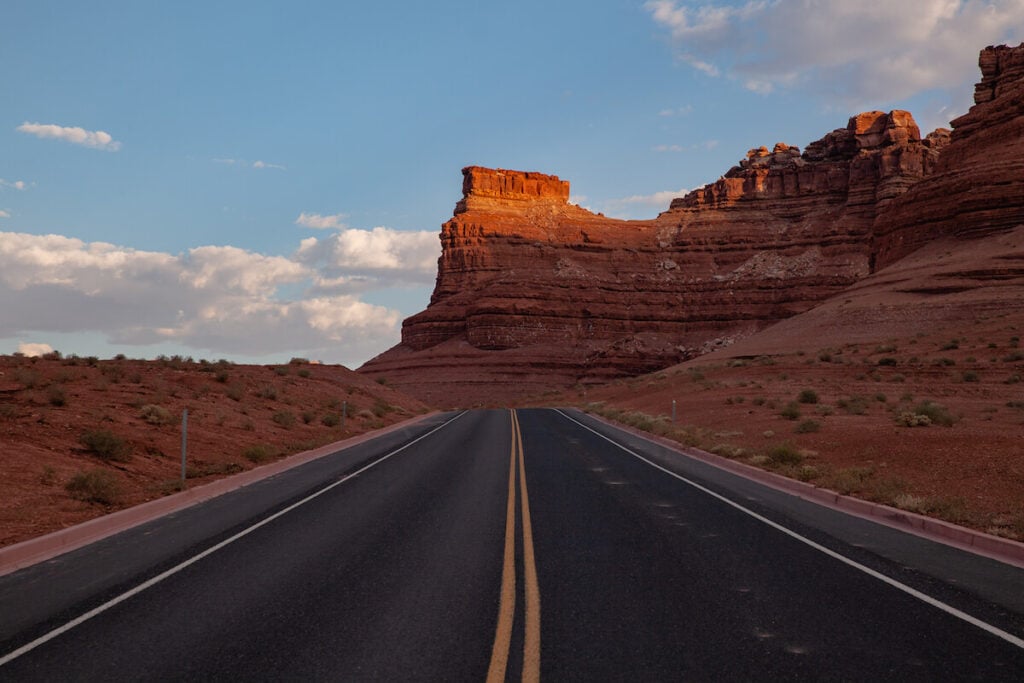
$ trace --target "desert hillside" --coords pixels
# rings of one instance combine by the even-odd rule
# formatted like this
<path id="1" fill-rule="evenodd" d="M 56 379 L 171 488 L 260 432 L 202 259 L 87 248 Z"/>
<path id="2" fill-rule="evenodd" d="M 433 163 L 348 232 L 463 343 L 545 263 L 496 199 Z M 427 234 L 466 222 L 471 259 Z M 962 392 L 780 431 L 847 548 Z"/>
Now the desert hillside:
<path id="1" fill-rule="evenodd" d="M 585 390 L 581 387 L 563 400 L 690 445 L 843 493 L 946 519 L 1009 538 L 1024 540 L 1024 386 L 1024 228 L 968 241 L 948 237 L 939 239 L 818 306 L 733 345 L 664 371 Z M 673 400 L 678 421 L 671 422 Z"/>
<path id="2" fill-rule="evenodd" d="M 425 404 L 340 366 L 317 365 L 301 361 L 270 367 L 174 358 L 146 361 L 126 359 L 103 360 L 51 354 L 44 357 L 0 356 L 0 545 L 10 544 L 179 490 L 182 412 L 188 410 L 188 458 L 187 485 L 192 486 L 282 457 L 381 427 L 427 411 Z"/>

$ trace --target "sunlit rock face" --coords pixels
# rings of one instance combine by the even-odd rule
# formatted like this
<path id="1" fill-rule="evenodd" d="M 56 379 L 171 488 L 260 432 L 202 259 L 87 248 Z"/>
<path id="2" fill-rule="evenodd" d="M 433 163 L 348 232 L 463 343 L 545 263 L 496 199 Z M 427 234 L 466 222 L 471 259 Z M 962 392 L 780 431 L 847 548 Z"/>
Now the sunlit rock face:
<path id="1" fill-rule="evenodd" d="M 435 289 L 427 309 L 403 322 L 402 343 L 364 365 L 361 372 L 383 379 L 438 406 L 498 403 L 527 395 L 652 371 L 731 343 L 810 308 L 921 245 L 931 234 L 985 231 L 1020 222 L 1022 211 L 1021 48 L 990 48 L 982 53 L 983 76 L 972 112 L 954 122 L 954 132 L 940 129 L 924 137 L 908 111 L 864 112 L 802 150 L 785 143 L 756 148 L 718 180 L 672 201 L 669 209 L 650 221 L 622 221 L 595 214 L 569 203 L 569 183 L 553 175 L 477 167 L 463 168 L 463 196 L 441 231 L 442 250 Z"/>
<path id="2" fill-rule="evenodd" d="M 948 147 L 943 151 L 933 175 L 896 200 L 876 221 L 874 248 L 879 266 L 887 265 L 919 248 L 936 237 L 950 235 L 962 237 L 983 236 L 1012 229 L 1024 222 L 1024 48 L 1023 44 L 1016 47 L 989 47 L 981 52 L 979 63 L 983 78 L 975 87 L 975 104 L 967 114 L 952 121 L 953 128 Z"/>

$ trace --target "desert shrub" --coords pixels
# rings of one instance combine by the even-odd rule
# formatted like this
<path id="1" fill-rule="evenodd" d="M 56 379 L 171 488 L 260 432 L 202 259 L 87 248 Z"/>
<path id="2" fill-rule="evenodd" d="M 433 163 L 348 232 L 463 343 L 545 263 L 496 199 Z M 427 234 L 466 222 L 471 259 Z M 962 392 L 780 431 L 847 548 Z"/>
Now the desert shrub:
<path id="1" fill-rule="evenodd" d="M 39 481 L 41 485 L 48 486 L 53 485 L 56 481 L 56 471 L 51 465 L 45 465 L 42 470 Z"/>
<path id="2" fill-rule="evenodd" d="M 288 366 L 278 366 L 274 368 L 275 373 L 280 376 L 284 376 L 289 374 L 289 370 Z"/>
<path id="3" fill-rule="evenodd" d="M 793 466 L 799 465 L 803 462 L 804 456 L 791 444 L 787 443 L 783 443 L 772 447 L 767 451 L 766 456 L 771 464 Z"/>
<path id="4" fill-rule="evenodd" d="M 864 397 L 858 396 L 852 396 L 846 399 L 840 399 L 837 403 L 839 408 L 848 414 L 855 415 L 862 415 L 867 412 L 868 402 Z"/>
<path id="5" fill-rule="evenodd" d="M 301 368 L 297 371 L 297 375 L 302 378 L 310 378 L 311 374 L 310 370 L 306 368 Z"/>
<path id="6" fill-rule="evenodd" d="M 804 389 L 799 393 L 797 398 L 798 402 L 806 404 L 816 404 L 819 400 L 818 394 L 814 390 L 808 389 Z"/>
<path id="7" fill-rule="evenodd" d="M 1009 346 L 1012 348 L 1018 348 L 1020 340 L 1019 336 L 1012 336 L 1010 339 Z"/>
<path id="8" fill-rule="evenodd" d="M 832 354 L 828 351 L 821 351 L 818 355 L 818 360 L 822 362 L 832 362 L 833 358 Z"/>
<path id="9" fill-rule="evenodd" d="M 930 426 L 932 423 L 931 419 L 926 415 L 913 412 L 914 411 L 901 411 L 896 417 L 897 424 L 907 427 Z"/>
<path id="10" fill-rule="evenodd" d="M 707 449 L 712 453 L 727 458 L 734 459 L 742 457 L 745 455 L 745 450 L 741 447 L 730 444 L 716 444 Z"/>
<path id="11" fill-rule="evenodd" d="M 959 349 L 959 339 L 954 339 L 947 342 L 940 347 L 940 350 L 946 351 L 947 350 L 954 350 Z"/>
<path id="12" fill-rule="evenodd" d="M 242 400 L 244 393 L 243 387 L 239 384 L 233 384 L 228 386 L 225 392 L 227 397 L 232 400 L 238 402 Z"/>
<path id="13" fill-rule="evenodd" d="M 227 383 L 229 378 L 229 374 L 226 369 L 222 368 L 217 368 L 214 373 L 214 378 L 217 382 L 222 383 Z"/>
<path id="14" fill-rule="evenodd" d="M 387 386 L 387 378 L 385 377 L 380 377 L 376 379 L 377 383 L 383 386 Z"/>
<path id="15" fill-rule="evenodd" d="M 23 368 L 18 368 L 15 372 L 15 380 L 25 389 L 31 389 L 36 387 L 39 383 L 41 379 L 39 373 L 34 370 Z"/>
<path id="16" fill-rule="evenodd" d="M 357 412 L 355 416 L 360 419 L 372 419 L 375 417 L 374 413 L 366 409 L 362 409 Z"/>
<path id="17" fill-rule="evenodd" d="M 890 377 L 888 381 L 894 383 L 901 383 L 905 382 L 905 376 L 902 374 L 895 374 Z"/>
<path id="18" fill-rule="evenodd" d="M 887 398 L 886 394 L 879 392 L 874 395 L 874 399 L 878 402 L 884 403 L 887 402 Z"/>
<path id="19" fill-rule="evenodd" d="M 1024 354 L 1019 352 L 1015 352 L 1005 356 L 1002 360 L 1005 362 L 1018 362 L 1024 360 Z"/>
<path id="20" fill-rule="evenodd" d="M 304 424 L 310 424 L 316 418 L 316 413 L 312 411 L 306 410 L 301 413 L 301 418 Z"/>
<path id="21" fill-rule="evenodd" d="M 74 498 L 88 502 L 98 503 L 104 505 L 113 505 L 120 501 L 122 493 L 120 482 L 114 473 L 106 470 L 97 468 L 86 472 L 79 472 L 72 476 L 65 486 L 66 491 Z"/>
<path id="22" fill-rule="evenodd" d="M 330 427 L 334 427 L 340 425 L 340 416 L 335 413 L 327 413 L 321 417 L 321 423 L 325 426 Z"/>
<path id="23" fill-rule="evenodd" d="M 945 407 L 938 403 L 926 400 L 918 404 L 914 409 L 914 413 L 927 416 L 931 421 L 934 424 L 950 427 L 956 422 L 956 419 Z"/>
<path id="24" fill-rule="evenodd" d="M 963 373 L 961 378 L 963 382 L 975 383 L 980 381 L 978 373 L 973 371 L 967 371 Z"/>
<path id="25" fill-rule="evenodd" d="M 289 362 L 290 365 L 307 365 L 310 363 L 309 359 L 302 357 L 292 357 Z"/>
<path id="26" fill-rule="evenodd" d="M 290 411 L 278 411 L 272 416 L 272 420 L 277 424 L 285 428 L 291 428 L 296 423 L 296 416 Z"/>
<path id="27" fill-rule="evenodd" d="M 798 404 L 795 402 L 789 402 L 780 412 L 780 416 L 788 420 L 795 420 L 799 418 L 801 414 Z"/>
<path id="28" fill-rule="evenodd" d="M 62 407 L 66 405 L 67 401 L 67 396 L 64 387 L 55 384 L 48 387 L 47 392 L 47 400 L 50 405 L 56 407 Z"/>
<path id="29" fill-rule="evenodd" d="M 806 420 L 797 425 L 794 431 L 797 433 L 812 433 L 820 431 L 821 427 L 820 423 L 814 420 Z"/>
<path id="30" fill-rule="evenodd" d="M 828 405 L 822 404 L 817 406 L 816 406 L 815 410 L 819 415 L 824 416 L 829 416 L 834 414 L 834 409 Z"/>
<path id="31" fill-rule="evenodd" d="M 395 407 L 380 399 L 377 399 L 372 409 L 373 412 L 376 417 L 381 418 L 385 415 L 396 410 Z"/>
<path id="32" fill-rule="evenodd" d="M 901 411 L 896 417 L 896 423 L 906 427 L 928 426 L 935 424 L 950 427 L 955 423 L 956 419 L 943 405 L 930 401 L 924 401 L 909 410 Z"/>
<path id="33" fill-rule="evenodd" d="M 877 364 L 879 366 L 895 366 L 899 363 L 895 358 L 891 357 L 885 357 L 878 359 Z"/>
<path id="34" fill-rule="evenodd" d="M 868 482 L 874 475 L 874 470 L 870 467 L 852 467 L 850 468 L 844 468 L 834 472 L 824 483 L 826 487 L 844 495 L 863 490 Z"/>
<path id="35" fill-rule="evenodd" d="M 80 438 L 80 443 L 90 452 L 105 460 L 123 462 L 130 458 L 131 447 L 125 440 L 106 429 L 99 429 L 84 433 Z"/>
<path id="36" fill-rule="evenodd" d="M 752 399 L 752 403 L 757 406 L 761 406 L 765 404 L 766 401 L 764 397 L 754 397 L 756 398 Z"/>
<path id="37" fill-rule="evenodd" d="M 160 425 L 169 424 L 173 419 L 172 415 L 167 409 L 159 405 L 150 404 L 142 406 L 139 417 L 149 424 L 156 425 Z"/>
<path id="38" fill-rule="evenodd" d="M 245 448 L 242 453 L 243 457 L 255 464 L 261 463 L 276 457 L 277 453 L 277 449 L 273 446 L 268 444 L 254 444 Z"/>
<path id="39" fill-rule="evenodd" d="M 275 386 L 269 384 L 260 388 L 256 393 L 257 396 L 264 399 L 275 400 L 279 397 Z"/>

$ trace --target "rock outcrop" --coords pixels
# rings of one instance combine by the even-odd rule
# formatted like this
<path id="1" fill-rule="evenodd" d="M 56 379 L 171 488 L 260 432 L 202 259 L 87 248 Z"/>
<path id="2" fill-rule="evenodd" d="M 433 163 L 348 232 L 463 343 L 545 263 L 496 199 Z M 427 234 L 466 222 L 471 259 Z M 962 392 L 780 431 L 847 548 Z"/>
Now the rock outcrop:
<path id="1" fill-rule="evenodd" d="M 983 79 L 970 114 L 955 121 L 954 132 L 941 129 L 923 137 L 908 111 L 865 112 L 801 150 L 785 143 L 754 149 L 717 181 L 672 201 L 668 210 L 650 221 L 619 221 L 568 204 L 569 184 L 555 176 L 477 167 L 464 168 L 463 194 L 451 219 L 443 225 L 437 283 L 428 309 L 404 321 L 402 343 L 365 364 L 360 372 L 386 380 L 426 402 L 441 406 L 497 403 L 549 390 L 652 371 L 727 345 L 818 304 L 923 243 L 932 234 L 971 234 L 1021 223 L 1024 177 L 1022 48 L 990 48 L 982 53 Z"/>
<path id="2" fill-rule="evenodd" d="M 909 113 L 897 111 L 863 113 L 803 151 L 785 144 L 755 150 L 717 182 L 674 201 L 668 211 L 651 221 L 619 221 L 568 204 L 569 183 L 551 175 L 475 167 L 463 169 L 463 196 L 441 233 L 442 249 L 436 286 L 428 309 L 404 321 L 402 344 L 366 364 L 360 371 L 386 380 L 422 399 L 441 405 L 489 400 L 652 371 L 727 344 L 810 307 L 871 271 L 870 236 L 877 206 L 909 187 L 932 169 L 940 143 L 922 136 Z"/>
<path id="3" fill-rule="evenodd" d="M 939 237 L 950 236 L 965 238 L 1010 230 L 1024 223 L 1024 48 L 1024 44 L 1016 47 L 988 47 L 981 52 L 979 63 L 983 78 L 975 87 L 975 104 L 967 114 L 952 121 L 953 129 L 948 147 L 942 152 L 935 170 L 926 181 L 917 185 L 889 205 L 876 220 L 874 250 L 879 268 L 888 265 Z"/>

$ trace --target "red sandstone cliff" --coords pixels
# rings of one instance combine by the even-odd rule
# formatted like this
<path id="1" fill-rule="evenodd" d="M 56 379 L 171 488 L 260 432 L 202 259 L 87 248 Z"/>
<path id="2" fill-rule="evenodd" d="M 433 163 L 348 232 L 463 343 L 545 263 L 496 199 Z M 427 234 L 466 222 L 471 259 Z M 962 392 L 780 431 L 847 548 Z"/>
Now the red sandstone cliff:
<path id="1" fill-rule="evenodd" d="M 971 237 L 1009 230 L 1024 223 L 1024 48 L 1024 44 L 1014 48 L 1005 46 L 984 48 L 978 59 L 983 78 L 975 87 L 975 104 L 967 114 L 954 120 L 950 144 L 942 153 L 933 174 L 890 205 L 876 220 L 874 249 L 879 267 L 883 267 L 910 253 L 936 238 L 944 236 Z"/>
<path id="2" fill-rule="evenodd" d="M 1022 48 L 991 48 L 982 53 L 983 79 L 970 114 L 955 121 L 954 133 L 941 129 L 923 138 L 909 112 L 864 112 L 801 151 L 784 143 L 755 149 L 719 180 L 672 202 L 670 209 L 651 221 L 617 221 L 568 205 L 569 183 L 548 175 L 471 167 L 464 169 L 463 197 L 440 233 L 443 247 L 435 290 L 428 309 L 404 321 L 402 343 L 367 363 L 360 371 L 391 382 L 420 399 L 441 406 L 496 402 L 549 390 L 654 370 L 726 345 L 812 307 L 919 245 L 931 234 L 981 232 L 1021 222 Z M 1011 152 L 993 150 L 1001 141 Z"/>

